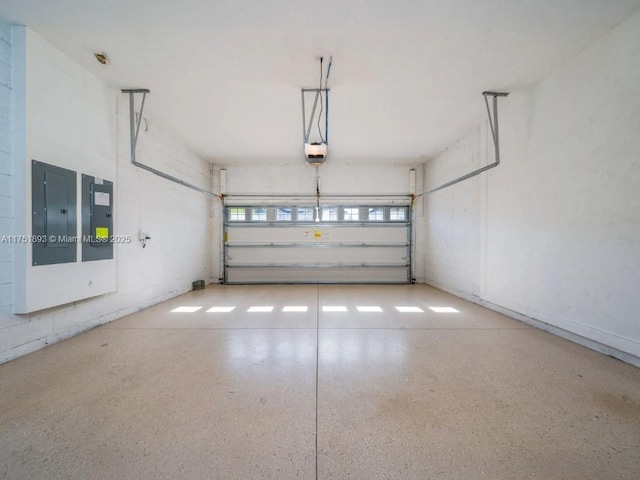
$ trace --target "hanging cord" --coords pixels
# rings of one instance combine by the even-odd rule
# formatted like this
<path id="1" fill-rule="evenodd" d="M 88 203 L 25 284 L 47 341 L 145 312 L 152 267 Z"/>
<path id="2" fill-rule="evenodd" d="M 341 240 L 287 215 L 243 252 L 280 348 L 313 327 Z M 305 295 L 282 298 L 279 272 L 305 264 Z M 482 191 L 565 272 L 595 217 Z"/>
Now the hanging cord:
<path id="1" fill-rule="evenodd" d="M 316 166 L 315 169 L 316 191 L 316 213 L 315 218 L 316 222 L 318 222 L 320 218 L 320 198 L 319 177 L 319 167 Z"/>
<path id="2" fill-rule="evenodd" d="M 328 94 L 328 80 L 332 64 L 332 56 L 330 56 L 325 79 L 325 143 L 329 144 L 328 143 L 328 115 L 329 111 Z"/>

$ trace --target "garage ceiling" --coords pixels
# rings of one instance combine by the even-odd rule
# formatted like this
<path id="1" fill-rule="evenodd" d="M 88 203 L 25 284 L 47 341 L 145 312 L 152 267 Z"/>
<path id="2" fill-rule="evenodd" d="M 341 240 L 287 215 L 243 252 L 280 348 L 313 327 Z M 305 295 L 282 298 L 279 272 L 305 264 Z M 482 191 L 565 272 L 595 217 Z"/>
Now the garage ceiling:
<path id="1" fill-rule="evenodd" d="M 151 92 L 144 111 L 209 161 L 224 163 L 286 162 L 302 159 L 301 87 L 316 87 L 319 80 L 318 54 L 332 54 L 330 117 L 330 161 L 349 163 L 372 162 L 422 162 L 434 156 L 472 128 L 485 115 L 482 90 L 512 91 L 512 97 L 533 85 L 640 8 L 640 0 L 354 0 L 307 1 L 303 0 L 93 0 L 2 0 L 0 18 L 29 27 L 114 88 L 149 88 Z M 92 53 L 106 51 L 112 62 L 105 67 L 97 63 Z"/>

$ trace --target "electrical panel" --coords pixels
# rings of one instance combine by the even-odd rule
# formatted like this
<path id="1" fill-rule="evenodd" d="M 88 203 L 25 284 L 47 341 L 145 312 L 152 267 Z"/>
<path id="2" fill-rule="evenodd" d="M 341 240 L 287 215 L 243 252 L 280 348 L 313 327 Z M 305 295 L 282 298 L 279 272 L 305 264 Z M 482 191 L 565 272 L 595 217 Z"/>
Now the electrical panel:
<path id="1" fill-rule="evenodd" d="M 113 182 L 99 178 L 82 174 L 82 261 L 89 261 L 113 259 Z"/>
<path id="2" fill-rule="evenodd" d="M 76 191 L 76 172 L 56 166 L 32 160 L 32 262 L 33 266 L 75 262 L 77 258 Z"/>

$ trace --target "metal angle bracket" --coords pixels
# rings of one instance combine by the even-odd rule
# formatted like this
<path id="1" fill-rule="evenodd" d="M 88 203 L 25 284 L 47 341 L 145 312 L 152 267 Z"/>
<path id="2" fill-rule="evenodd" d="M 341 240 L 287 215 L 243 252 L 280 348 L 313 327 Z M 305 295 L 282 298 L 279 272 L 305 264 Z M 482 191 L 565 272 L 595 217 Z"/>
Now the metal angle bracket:
<path id="1" fill-rule="evenodd" d="M 121 92 L 129 94 L 130 120 L 131 142 L 131 159 L 133 164 L 136 164 L 135 156 L 140 126 L 143 118 L 143 112 L 146 96 L 151 91 L 148 89 L 122 89 Z M 134 97 L 136 93 L 142 93 L 142 99 L 138 118 L 136 123 L 135 112 Z"/>
<path id="2" fill-rule="evenodd" d="M 148 89 L 139 89 L 121 89 L 121 92 L 129 95 L 130 123 L 131 147 L 131 163 L 135 166 L 150 172 L 165 179 L 181 185 L 209 196 L 215 197 L 222 201 L 222 195 L 217 194 L 201 188 L 178 178 L 136 161 L 136 150 L 140 126 L 143 118 L 143 112 L 146 96 L 151 91 Z M 142 94 L 142 98 L 139 115 L 136 122 L 136 116 L 134 98 L 135 94 Z"/>
<path id="3" fill-rule="evenodd" d="M 303 140 L 303 144 L 308 143 L 319 99 L 321 101 L 321 94 L 326 95 L 324 100 L 325 104 L 324 108 L 325 112 L 325 142 L 328 143 L 328 120 L 329 96 L 330 88 L 301 88 L 302 112 Z M 305 93 L 315 93 L 314 100 L 308 125 L 307 124 Z"/>
<path id="4" fill-rule="evenodd" d="M 468 179 L 497 166 L 500 164 L 499 140 L 498 117 L 498 97 L 506 97 L 510 93 L 489 91 L 485 91 L 481 93 L 484 97 L 491 130 L 495 153 L 495 161 L 469 173 L 431 189 L 413 197 L 414 201 L 418 198 L 425 195 L 430 194 Z M 488 100 L 489 95 L 493 97 L 493 116 L 492 116 Z"/>
<path id="5" fill-rule="evenodd" d="M 490 126 L 495 149 L 495 161 L 496 165 L 499 164 L 500 159 L 499 140 L 498 113 L 498 103 L 497 101 L 498 97 L 506 97 L 510 93 L 489 91 L 485 91 L 481 93 L 484 97 Z M 493 97 L 493 119 L 489 107 L 488 99 L 489 95 Z"/>

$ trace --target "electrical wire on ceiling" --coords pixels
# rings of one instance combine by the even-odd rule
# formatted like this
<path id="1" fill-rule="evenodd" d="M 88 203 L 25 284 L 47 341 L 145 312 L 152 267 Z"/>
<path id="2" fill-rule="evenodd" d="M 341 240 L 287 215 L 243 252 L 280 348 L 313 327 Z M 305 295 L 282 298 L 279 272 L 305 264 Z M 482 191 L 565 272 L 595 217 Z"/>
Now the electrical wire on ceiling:
<path id="1" fill-rule="evenodd" d="M 322 143 L 328 143 L 328 99 L 326 93 L 323 101 L 323 94 L 323 93 L 328 87 L 328 80 L 332 63 L 332 57 L 329 57 L 329 63 L 327 67 L 326 75 L 324 77 L 324 88 L 323 85 L 323 63 L 324 57 L 320 57 L 320 80 L 319 84 L 320 106 L 320 110 L 317 122 L 318 132 Z M 323 113 L 325 117 L 325 128 L 324 137 L 321 128 L 321 121 Z M 327 105 L 323 107 L 323 102 Z"/>

